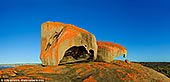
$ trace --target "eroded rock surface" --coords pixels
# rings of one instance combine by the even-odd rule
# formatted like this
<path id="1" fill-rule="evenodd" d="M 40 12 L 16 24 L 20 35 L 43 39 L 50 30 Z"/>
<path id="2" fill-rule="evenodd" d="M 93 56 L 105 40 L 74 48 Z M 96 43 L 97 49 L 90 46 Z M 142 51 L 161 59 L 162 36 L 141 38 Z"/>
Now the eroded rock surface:
<path id="1" fill-rule="evenodd" d="M 65 24 L 57 22 L 45 22 L 47 23 L 43 23 L 41 29 L 41 53 L 40 58 L 42 62 L 42 65 L 55 65 L 69 63 L 73 62 L 86 61 L 91 61 L 96 59 L 97 55 L 97 45 L 95 36 L 89 32 L 85 30 L 70 24 Z"/>
<path id="2" fill-rule="evenodd" d="M 164 75 L 154 70 L 141 65 L 141 64 L 134 63 L 130 63 L 130 64 L 123 61 L 118 61 L 116 60 L 110 63 L 102 62 L 97 62 L 81 63 L 77 63 L 64 65 L 54 66 L 49 66 L 43 67 L 40 65 L 29 65 L 19 66 L 14 68 L 10 68 L 2 70 L 0 70 L 0 78 L 10 79 L 17 80 L 39 80 L 39 82 L 49 81 L 50 82 L 170 82 L 170 79 Z"/>
<path id="3" fill-rule="evenodd" d="M 114 57 L 118 57 L 122 55 L 124 56 L 122 57 L 126 57 L 127 53 L 127 52 L 126 48 L 125 48 L 119 44 L 114 43 L 110 42 L 97 41 L 99 42 L 97 42 L 98 48 L 97 57 L 96 61 L 102 61 L 109 62 L 113 61 Z"/>

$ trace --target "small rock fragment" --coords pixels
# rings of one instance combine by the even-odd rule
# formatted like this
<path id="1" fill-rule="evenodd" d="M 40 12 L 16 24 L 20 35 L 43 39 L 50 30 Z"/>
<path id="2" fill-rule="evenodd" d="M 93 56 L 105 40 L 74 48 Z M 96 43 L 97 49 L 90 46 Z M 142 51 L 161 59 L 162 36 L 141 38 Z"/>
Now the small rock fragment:
<path id="1" fill-rule="evenodd" d="M 127 59 L 124 61 L 129 64 L 130 64 L 130 61 Z"/>

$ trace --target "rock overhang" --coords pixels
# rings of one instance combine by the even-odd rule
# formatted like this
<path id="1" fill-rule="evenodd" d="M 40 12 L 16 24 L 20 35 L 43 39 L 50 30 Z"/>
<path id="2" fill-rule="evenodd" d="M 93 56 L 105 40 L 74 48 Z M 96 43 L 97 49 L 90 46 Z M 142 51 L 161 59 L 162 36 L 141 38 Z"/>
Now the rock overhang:
<path id="1" fill-rule="evenodd" d="M 65 61 L 64 63 L 70 62 L 74 62 L 83 60 L 95 60 L 97 56 L 97 45 L 95 36 L 89 32 L 85 30 L 70 24 L 66 24 L 57 22 L 45 22 L 47 23 L 43 23 L 41 29 L 41 53 L 40 58 L 42 62 L 43 65 L 58 65 L 59 63 L 63 63 L 63 61 Z M 70 53 L 74 53 L 74 54 L 67 53 L 70 51 L 70 50 L 74 50 Z M 73 57 L 73 55 L 75 55 L 75 53 L 78 53 L 76 56 Z M 65 57 L 66 52 L 67 54 Z M 72 55 L 71 57 L 69 56 Z M 84 56 L 84 59 L 83 58 Z"/>

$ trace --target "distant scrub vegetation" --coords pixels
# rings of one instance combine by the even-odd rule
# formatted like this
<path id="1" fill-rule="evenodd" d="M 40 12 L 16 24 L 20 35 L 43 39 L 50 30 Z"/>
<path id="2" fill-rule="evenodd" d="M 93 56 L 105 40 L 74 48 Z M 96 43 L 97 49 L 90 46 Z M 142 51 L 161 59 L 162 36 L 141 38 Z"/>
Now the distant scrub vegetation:
<path id="1" fill-rule="evenodd" d="M 140 64 L 144 65 L 145 66 L 149 67 L 159 72 L 160 72 L 165 75 L 169 77 L 170 79 L 170 62 L 141 62 Z"/>

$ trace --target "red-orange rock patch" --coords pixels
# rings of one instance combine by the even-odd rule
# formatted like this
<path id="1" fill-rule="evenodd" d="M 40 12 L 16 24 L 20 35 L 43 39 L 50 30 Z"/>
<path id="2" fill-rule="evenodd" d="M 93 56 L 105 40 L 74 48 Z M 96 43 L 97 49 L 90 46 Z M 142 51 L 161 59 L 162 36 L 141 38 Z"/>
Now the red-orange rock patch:
<path id="1" fill-rule="evenodd" d="M 90 77 L 84 80 L 83 82 L 97 82 L 97 80 L 95 80 L 91 75 Z"/>

